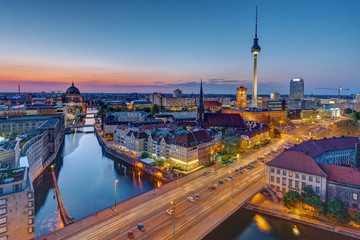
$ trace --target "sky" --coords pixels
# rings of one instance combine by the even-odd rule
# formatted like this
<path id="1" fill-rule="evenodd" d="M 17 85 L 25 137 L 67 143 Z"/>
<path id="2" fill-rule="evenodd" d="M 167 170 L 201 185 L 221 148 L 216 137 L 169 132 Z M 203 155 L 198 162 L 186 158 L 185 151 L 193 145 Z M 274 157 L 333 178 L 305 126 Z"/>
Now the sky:
<path id="1" fill-rule="evenodd" d="M 360 0 L 305 0 L 299 1 L 277 0 L 249 0 L 245 1 L 233 0 L 113 0 L 76 0 L 49 1 L 45 0 L 1 0 L 0 5 L 0 92 L 16 91 L 19 83 L 23 92 L 42 91 L 66 91 L 73 80 L 81 92 L 171 92 L 177 87 L 185 93 L 198 92 L 200 79 L 204 79 L 204 93 L 234 94 L 242 82 L 252 94 L 253 58 L 250 49 L 253 43 L 255 23 L 255 6 L 259 5 L 258 30 L 259 45 L 263 48 L 258 56 L 258 94 L 266 94 L 275 91 L 285 94 L 289 94 L 289 83 L 291 78 L 303 78 L 305 82 L 305 94 L 337 94 L 336 90 L 320 90 L 316 88 L 351 88 L 343 94 L 347 94 L 360 92 L 360 51 L 356 44 L 360 37 L 360 13 Z"/>

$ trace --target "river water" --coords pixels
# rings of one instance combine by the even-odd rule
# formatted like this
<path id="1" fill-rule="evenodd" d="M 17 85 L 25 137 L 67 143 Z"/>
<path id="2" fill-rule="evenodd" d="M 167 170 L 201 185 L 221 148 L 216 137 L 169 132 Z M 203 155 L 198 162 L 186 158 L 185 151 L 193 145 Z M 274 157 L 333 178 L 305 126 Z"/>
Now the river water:
<path id="1" fill-rule="evenodd" d="M 63 202 L 69 215 L 77 220 L 93 214 L 114 204 L 115 199 L 115 180 L 118 179 L 116 195 L 118 203 L 142 193 L 162 184 L 159 180 L 105 154 L 93 133 L 75 133 L 65 135 L 64 143 L 55 162 L 55 170 Z M 205 237 L 205 240 L 225 240 L 229 239 L 240 240 L 263 240 L 320 239 L 332 240 L 349 239 L 343 236 L 303 225 L 293 223 L 269 216 L 257 214 L 251 211 L 240 209 Z M 63 227 L 53 186 L 50 169 L 47 169 L 37 180 L 34 184 L 36 200 L 35 229 L 35 238 L 42 236 L 50 232 Z M 92 124 L 94 119 L 87 119 L 86 124 Z M 86 130 L 93 130 L 91 127 Z"/>
<path id="2" fill-rule="evenodd" d="M 94 133 L 75 133 L 65 135 L 64 143 L 55 162 L 55 170 L 62 199 L 69 216 L 75 218 L 75 221 L 95 213 L 114 204 L 115 198 L 115 179 L 119 180 L 116 187 L 116 201 L 120 202 L 152 189 L 156 186 L 160 186 L 162 183 L 152 176 L 142 172 L 123 162 L 118 161 L 105 153 L 100 146 Z M 35 218 L 35 237 L 40 237 L 63 226 L 58 208 L 57 200 L 53 188 L 53 182 L 49 167 L 37 180 L 34 184 L 35 192 L 36 209 Z M 85 123 L 89 125 L 89 120 Z"/>

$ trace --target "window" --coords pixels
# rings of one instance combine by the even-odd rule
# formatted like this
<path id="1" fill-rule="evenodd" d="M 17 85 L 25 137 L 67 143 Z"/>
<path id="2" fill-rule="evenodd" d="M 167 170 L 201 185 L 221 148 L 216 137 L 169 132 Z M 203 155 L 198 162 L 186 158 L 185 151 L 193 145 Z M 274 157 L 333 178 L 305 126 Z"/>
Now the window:
<path id="1" fill-rule="evenodd" d="M 22 185 L 20 184 L 17 184 L 13 185 L 13 191 L 16 192 L 23 190 L 22 189 Z"/>
<path id="2" fill-rule="evenodd" d="M 33 202 L 31 201 L 28 202 L 28 207 L 33 207 Z"/>
<path id="3" fill-rule="evenodd" d="M 309 181 L 312 182 L 313 182 L 313 177 L 311 176 L 309 176 Z"/>
<path id="4" fill-rule="evenodd" d="M 276 183 L 277 182 L 279 185 L 280 183 L 280 177 L 277 177 Z"/>
<path id="5" fill-rule="evenodd" d="M 0 215 L 6 214 L 7 212 L 7 208 L 1 208 L 0 211 Z"/>
<path id="6" fill-rule="evenodd" d="M 277 169 L 277 174 L 280 174 L 280 169 Z"/>
<path id="7" fill-rule="evenodd" d="M 286 192 L 286 188 L 282 188 L 282 192 L 286 193 L 284 192 Z"/>
<path id="8" fill-rule="evenodd" d="M 348 199 L 349 199 L 349 193 L 347 192 L 345 192 L 345 198 Z"/>
<path id="9" fill-rule="evenodd" d="M 280 187 L 278 186 L 276 186 L 276 190 L 280 191 Z"/>
<path id="10" fill-rule="evenodd" d="M 286 176 L 286 172 L 287 171 L 283 170 L 283 175 Z"/>
<path id="11" fill-rule="evenodd" d="M 293 172 L 291 171 L 289 171 L 289 177 L 292 177 L 293 176 Z"/>
<path id="12" fill-rule="evenodd" d="M 32 192 L 28 192 L 28 198 L 32 198 L 33 194 L 32 196 Z"/>
<path id="13" fill-rule="evenodd" d="M 286 178 L 283 178 L 282 181 L 282 185 L 285 186 L 286 186 Z"/>
<path id="14" fill-rule="evenodd" d="M 0 194 L 3 194 L 3 188 L 1 186 L 0 190 Z"/>
<path id="15" fill-rule="evenodd" d="M 29 210 L 28 212 L 28 216 L 32 216 L 33 214 L 33 210 Z"/>
<path id="16" fill-rule="evenodd" d="M 271 167 L 271 173 L 274 173 L 275 172 L 273 167 L 272 169 Z"/>
<path id="17" fill-rule="evenodd" d="M 5 205 L 7 201 L 7 200 L 5 197 L 4 199 L 0 199 L 0 206 Z"/>
<path id="18" fill-rule="evenodd" d="M 299 173 L 295 173 L 295 178 L 298 179 L 299 179 Z"/>
<path id="19" fill-rule="evenodd" d="M 303 190 L 305 188 L 306 184 L 305 182 L 302 182 L 301 186 L 302 185 L 301 189 Z"/>
<path id="20" fill-rule="evenodd" d="M 295 181 L 295 189 L 299 189 L 299 181 Z"/>
<path id="21" fill-rule="evenodd" d="M 28 230 L 29 233 L 32 233 L 33 231 L 33 227 L 29 227 Z"/>
<path id="22" fill-rule="evenodd" d="M 7 240 L 8 238 L 8 236 L 2 236 L 1 235 L 0 240 Z"/>
<path id="23" fill-rule="evenodd" d="M 0 218 L 0 224 L 2 224 L 7 222 L 7 217 L 4 217 Z"/>
<path id="24" fill-rule="evenodd" d="M 357 193 L 353 193 L 353 200 L 358 200 L 358 194 Z"/>
<path id="25" fill-rule="evenodd" d="M 320 190 L 318 186 L 316 186 L 315 191 L 318 195 L 320 192 Z"/>
<path id="26" fill-rule="evenodd" d="M 306 180 L 306 175 L 302 174 L 302 180 Z"/>
<path id="27" fill-rule="evenodd" d="M 293 180 L 289 179 L 289 183 L 288 187 L 291 188 L 292 188 L 292 181 Z"/>
<path id="28" fill-rule="evenodd" d="M 320 183 L 320 177 L 316 177 L 316 183 Z"/>
<path id="29" fill-rule="evenodd" d="M 2 226 L 4 227 L 0 227 L 0 234 L 3 233 L 7 232 L 7 226 Z"/>
<path id="30" fill-rule="evenodd" d="M 271 176 L 271 182 L 274 182 L 274 176 Z"/>

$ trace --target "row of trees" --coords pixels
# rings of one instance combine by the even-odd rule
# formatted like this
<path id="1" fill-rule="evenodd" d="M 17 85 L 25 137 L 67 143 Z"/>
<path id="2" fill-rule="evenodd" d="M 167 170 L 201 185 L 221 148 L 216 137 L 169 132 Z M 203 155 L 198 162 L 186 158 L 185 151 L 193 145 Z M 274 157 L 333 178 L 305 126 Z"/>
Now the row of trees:
<path id="1" fill-rule="evenodd" d="M 356 136 L 360 135 L 360 127 L 358 123 L 352 120 L 344 120 L 334 123 L 334 133 L 338 135 L 351 136 Z"/>
<path id="2" fill-rule="evenodd" d="M 246 151 L 249 147 L 248 142 L 247 140 L 241 138 L 240 134 L 236 134 L 233 129 L 229 128 L 224 131 L 223 136 L 221 147 L 219 152 L 223 155 L 230 155 L 234 156 L 238 154 L 238 153 L 242 153 Z"/>
<path id="3" fill-rule="evenodd" d="M 327 217 L 331 222 L 344 224 L 349 223 L 352 218 L 355 221 L 360 222 L 360 212 L 355 212 L 352 217 L 347 210 L 347 208 L 345 204 L 338 200 L 331 200 L 326 203 L 322 202 L 320 198 L 313 190 L 311 186 L 306 186 L 300 194 L 298 192 L 291 190 L 289 191 L 283 196 L 282 201 L 285 207 L 291 210 L 298 209 L 302 209 L 308 212 L 314 216 L 317 216 L 321 214 Z"/>

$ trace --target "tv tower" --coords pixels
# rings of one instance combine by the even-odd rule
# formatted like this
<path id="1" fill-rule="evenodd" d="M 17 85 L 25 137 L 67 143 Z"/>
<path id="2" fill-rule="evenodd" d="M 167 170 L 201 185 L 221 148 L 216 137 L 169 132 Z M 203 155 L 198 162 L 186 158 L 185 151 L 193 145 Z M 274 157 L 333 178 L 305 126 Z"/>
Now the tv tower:
<path id="1" fill-rule="evenodd" d="M 257 19 L 258 7 L 256 4 L 256 19 L 255 30 L 255 34 L 254 43 L 251 49 L 251 52 L 254 56 L 254 62 L 253 81 L 253 89 L 251 106 L 256 108 L 258 107 L 257 104 L 257 55 L 260 53 L 261 49 L 259 45 L 258 46 L 257 29 Z"/>

